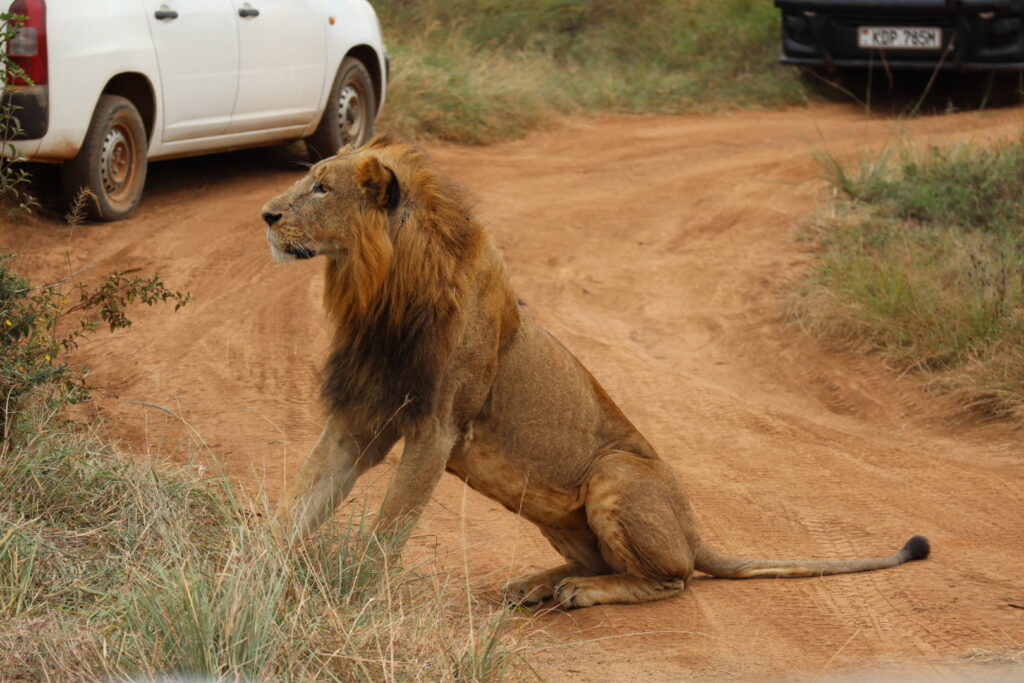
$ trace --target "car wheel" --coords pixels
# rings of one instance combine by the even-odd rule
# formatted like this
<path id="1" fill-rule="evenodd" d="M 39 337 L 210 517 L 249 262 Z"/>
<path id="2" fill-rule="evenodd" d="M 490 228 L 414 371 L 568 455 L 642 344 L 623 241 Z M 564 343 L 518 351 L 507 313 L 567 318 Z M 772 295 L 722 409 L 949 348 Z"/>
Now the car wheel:
<path id="1" fill-rule="evenodd" d="M 317 129 L 306 141 L 312 158 L 316 160 L 335 155 L 340 148 L 350 145 L 356 147 L 366 143 L 372 137 L 376 108 L 376 97 L 370 75 L 365 66 L 358 59 L 346 57 L 342 62 L 332 85 L 327 104 Z"/>
<path id="2" fill-rule="evenodd" d="M 76 157 L 61 165 L 61 186 L 63 199 L 69 207 L 80 206 L 85 218 L 101 221 L 114 221 L 125 217 L 136 207 L 141 197 L 147 170 L 147 137 L 141 116 L 130 100 L 119 96 L 102 95 L 94 112 L 82 146 Z"/>

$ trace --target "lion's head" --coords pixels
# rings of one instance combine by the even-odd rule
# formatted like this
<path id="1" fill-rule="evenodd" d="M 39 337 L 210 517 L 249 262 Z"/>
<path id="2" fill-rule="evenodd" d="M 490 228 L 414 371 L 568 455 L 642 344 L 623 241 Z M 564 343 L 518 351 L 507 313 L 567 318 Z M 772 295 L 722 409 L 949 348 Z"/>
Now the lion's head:
<path id="1" fill-rule="evenodd" d="M 396 173 L 381 160 L 381 145 L 372 152 L 368 149 L 353 150 L 345 147 L 335 156 L 323 160 L 311 167 L 310 171 L 287 191 L 266 203 L 260 214 L 269 227 L 267 235 L 274 257 L 280 261 L 311 258 L 321 254 L 336 258 L 342 257 L 358 246 L 352 243 L 374 235 L 357 229 L 369 221 L 379 222 L 381 215 L 394 210 L 399 205 L 401 189 Z"/>

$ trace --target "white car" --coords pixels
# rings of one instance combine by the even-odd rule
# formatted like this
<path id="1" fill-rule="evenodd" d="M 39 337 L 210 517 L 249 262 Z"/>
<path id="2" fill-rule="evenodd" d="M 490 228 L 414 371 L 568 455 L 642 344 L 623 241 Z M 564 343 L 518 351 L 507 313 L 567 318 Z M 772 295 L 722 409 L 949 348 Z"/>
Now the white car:
<path id="1" fill-rule="evenodd" d="M 360 145 L 369 139 L 387 87 L 388 64 L 376 13 L 364 0 L 14 0 L 9 11 L 29 17 L 8 45 L 8 54 L 26 73 L 32 82 L 6 87 L 3 101 L 15 104 L 23 132 L 13 144 L 28 160 L 61 163 L 61 194 L 69 201 L 85 186 L 96 196 L 87 206 L 90 219 L 117 220 L 132 212 L 141 197 L 148 161 L 305 139 L 314 157 L 331 156 L 344 144 Z"/>

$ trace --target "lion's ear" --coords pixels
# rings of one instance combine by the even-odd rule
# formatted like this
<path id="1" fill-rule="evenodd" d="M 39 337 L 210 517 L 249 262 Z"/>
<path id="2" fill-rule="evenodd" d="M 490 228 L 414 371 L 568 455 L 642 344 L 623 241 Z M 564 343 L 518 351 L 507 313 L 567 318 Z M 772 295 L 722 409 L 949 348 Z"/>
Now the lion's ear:
<path id="1" fill-rule="evenodd" d="M 394 172 L 374 157 L 368 156 L 358 161 L 355 167 L 355 179 L 364 197 L 372 204 L 380 209 L 390 211 L 397 207 L 401 198 L 401 189 L 397 178 Z"/>

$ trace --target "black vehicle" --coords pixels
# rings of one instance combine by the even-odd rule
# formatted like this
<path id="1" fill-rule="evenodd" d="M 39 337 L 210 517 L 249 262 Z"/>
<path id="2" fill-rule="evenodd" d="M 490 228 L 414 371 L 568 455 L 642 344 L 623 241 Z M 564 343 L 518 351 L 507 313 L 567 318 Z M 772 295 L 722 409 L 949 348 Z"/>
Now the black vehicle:
<path id="1" fill-rule="evenodd" d="M 1024 0 L 775 0 L 775 6 L 782 10 L 783 64 L 809 67 L 838 68 L 935 69 L 965 71 L 1024 71 Z"/>

